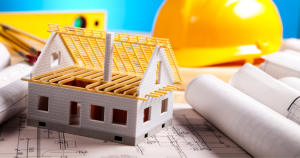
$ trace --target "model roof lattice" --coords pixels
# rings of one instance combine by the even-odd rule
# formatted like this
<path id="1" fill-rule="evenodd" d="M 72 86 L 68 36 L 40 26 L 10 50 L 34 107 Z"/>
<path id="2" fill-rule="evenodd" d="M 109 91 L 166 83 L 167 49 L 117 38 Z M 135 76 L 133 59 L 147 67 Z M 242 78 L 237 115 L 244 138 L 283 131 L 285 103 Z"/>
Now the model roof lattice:
<path id="1" fill-rule="evenodd" d="M 171 68 L 174 75 L 174 83 L 179 84 L 183 83 L 183 79 L 181 74 L 171 46 L 169 40 L 161 38 L 147 37 L 115 33 L 114 36 L 113 64 L 112 68 L 113 72 L 118 73 L 137 76 L 143 76 L 154 50 L 157 45 L 163 48 L 165 52 L 169 62 Z M 79 67 L 90 69 L 103 71 L 104 60 L 105 42 L 105 38 L 106 32 L 104 31 L 94 30 L 67 26 L 54 24 L 49 24 L 50 32 L 55 32 L 59 34 L 62 38 L 69 51 L 77 65 Z"/>

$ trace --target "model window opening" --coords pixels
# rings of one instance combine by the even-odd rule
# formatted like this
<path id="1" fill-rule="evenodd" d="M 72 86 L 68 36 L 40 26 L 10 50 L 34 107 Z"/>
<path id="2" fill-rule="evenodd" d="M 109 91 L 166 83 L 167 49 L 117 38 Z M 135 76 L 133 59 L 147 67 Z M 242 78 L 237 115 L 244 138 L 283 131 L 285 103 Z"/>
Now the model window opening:
<path id="1" fill-rule="evenodd" d="M 127 111 L 118 109 L 113 109 L 113 118 L 112 123 L 116 124 L 125 125 L 127 124 Z"/>
<path id="2" fill-rule="evenodd" d="M 167 110 L 168 106 L 168 98 L 167 98 L 163 100 L 162 99 L 161 112 L 162 113 L 167 112 L 168 108 Z"/>
<path id="3" fill-rule="evenodd" d="M 90 117 L 92 120 L 103 121 L 104 121 L 104 107 L 95 105 L 91 105 L 91 110 Z"/>
<path id="4" fill-rule="evenodd" d="M 38 110 L 44 111 L 48 111 L 49 99 L 48 97 L 42 96 L 38 96 Z"/>
<path id="5" fill-rule="evenodd" d="M 51 54 L 51 68 L 54 67 L 61 65 L 60 64 L 60 62 L 61 58 L 60 60 L 61 53 L 59 52 L 55 52 Z"/>
<path id="6" fill-rule="evenodd" d="M 144 111 L 144 115 L 143 122 L 146 122 L 150 120 L 150 109 L 152 108 L 149 107 L 147 108 L 145 108 Z"/>

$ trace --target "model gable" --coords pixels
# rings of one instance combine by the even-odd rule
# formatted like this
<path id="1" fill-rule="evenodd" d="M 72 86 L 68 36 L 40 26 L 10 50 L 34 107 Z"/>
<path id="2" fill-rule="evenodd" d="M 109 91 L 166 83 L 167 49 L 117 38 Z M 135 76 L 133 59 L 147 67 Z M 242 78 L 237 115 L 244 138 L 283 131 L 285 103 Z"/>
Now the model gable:
<path id="1" fill-rule="evenodd" d="M 143 97 L 151 92 L 155 92 L 155 90 L 159 90 L 161 88 L 166 87 L 169 85 L 174 85 L 174 77 L 166 56 L 164 51 L 161 47 L 157 46 L 154 51 L 148 65 L 147 69 L 144 74 L 139 87 L 137 91 L 138 92 L 138 96 Z"/>
<path id="2" fill-rule="evenodd" d="M 52 32 L 42 52 L 39 57 L 37 62 L 34 67 L 31 73 L 31 76 L 35 76 L 60 69 L 71 66 L 75 65 L 75 63 L 72 58 L 68 50 L 58 33 Z"/>

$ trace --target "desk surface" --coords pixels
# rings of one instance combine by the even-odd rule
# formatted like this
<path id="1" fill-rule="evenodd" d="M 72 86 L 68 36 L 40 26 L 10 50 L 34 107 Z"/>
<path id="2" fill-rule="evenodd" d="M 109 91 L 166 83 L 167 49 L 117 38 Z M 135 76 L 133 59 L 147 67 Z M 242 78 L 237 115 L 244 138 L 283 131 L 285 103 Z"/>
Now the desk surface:
<path id="1" fill-rule="evenodd" d="M 180 86 L 180 90 L 179 91 L 175 91 L 174 103 L 186 103 L 186 101 L 184 97 L 184 92 L 186 87 L 191 80 L 198 76 L 202 74 L 209 74 L 213 75 L 227 83 L 228 83 L 230 79 L 238 70 L 241 66 L 226 66 L 222 67 L 211 67 L 193 68 L 187 68 L 181 67 L 180 69 L 184 79 L 184 83 L 182 85 L 178 85 Z"/>

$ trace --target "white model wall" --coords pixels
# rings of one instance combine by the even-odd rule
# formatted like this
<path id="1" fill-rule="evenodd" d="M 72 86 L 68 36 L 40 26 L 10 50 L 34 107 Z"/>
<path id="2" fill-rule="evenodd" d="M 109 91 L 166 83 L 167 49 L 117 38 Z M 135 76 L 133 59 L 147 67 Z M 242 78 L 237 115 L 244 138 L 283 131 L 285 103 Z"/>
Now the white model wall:
<path id="1" fill-rule="evenodd" d="M 167 86 L 168 85 L 173 85 L 174 83 L 174 79 L 173 74 L 169 65 L 167 58 L 163 49 L 159 48 L 159 46 L 157 46 L 150 60 L 147 68 L 143 76 L 143 78 L 139 86 L 138 91 L 138 96 L 141 97 L 145 97 L 146 94 L 150 94 L 150 92 L 154 92 L 154 91 Z M 157 62 L 158 62 L 161 61 L 160 68 L 161 69 L 160 84 L 156 84 L 156 78 Z"/>
<path id="2" fill-rule="evenodd" d="M 137 123 L 136 137 L 138 137 L 142 135 L 144 135 L 150 130 L 159 125 L 161 125 L 173 117 L 173 105 L 174 95 L 174 91 L 170 92 L 166 95 L 158 98 L 154 97 L 150 97 L 149 96 L 148 101 L 143 101 L 139 100 L 138 102 L 137 121 L 136 125 Z M 146 122 L 144 122 L 144 109 L 149 108 L 147 107 L 151 107 L 150 110 L 150 120 Z M 167 112 L 161 113 L 162 100 L 166 99 L 167 97 L 168 99 Z"/>
<path id="3" fill-rule="evenodd" d="M 145 101 L 138 101 L 137 124 L 137 130 L 136 135 L 137 137 L 146 134 L 147 132 L 155 127 L 164 123 L 168 120 L 172 118 L 173 112 L 173 107 L 174 91 L 170 92 L 166 95 L 158 98 L 154 97 L 146 97 L 146 94 L 150 94 L 150 92 L 154 92 L 160 88 L 166 87 L 168 85 L 174 85 L 174 78 L 166 56 L 164 50 L 158 46 L 157 46 L 152 56 L 142 80 L 138 90 L 138 96 L 145 97 L 149 100 Z M 144 116 L 144 109 L 149 108 L 147 107 L 151 106 L 150 121 L 145 122 L 145 124 L 143 120 Z M 157 62 L 161 61 L 160 66 L 160 83 L 156 85 L 156 78 Z M 162 100 L 166 99 L 168 97 L 168 103 L 167 112 L 161 113 Z"/>
<path id="4" fill-rule="evenodd" d="M 69 119 L 70 101 L 81 102 L 80 117 L 80 127 L 83 128 L 97 130 L 119 134 L 125 135 L 126 136 L 135 137 L 136 133 L 135 131 L 137 114 L 137 105 L 138 101 L 134 99 L 119 97 L 96 93 L 77 90 L 35 83 L 29 82 L 29 95 L 28 114 L 28 118 L 31 119 L 38 120 L 42 122 L 51 122 L 65 125 L 69 127 Z M 122 125 L 112 124 L 112 113 L 113 108 L 119 109 L 127 111 L 127 126 Z M 102 122 L 90 119 L 90 109 L 91 105 L 97 105 L 105 107 L 104 117 L 104 121 Z M 38 95 L 42 96 L 49 97 L 49 101 L 48 112 L 38 110 Z"/>
<path id="5" fill-rule="evenodd" d="M 34 76 L 46 73 L 51 71 L 60 69 L 66 67 L 71 66 L 76 64 L 74 62 L 63 42 L 59 34 L 53 32 L 49 38 L 45 46 L 42 51 L 41 55 L 39 56 L 38 60 L 33 69 L 31 73 L 31 76 Z M 60 65 L 56 66 L 51 68 L 51 59 L 52 53 L 56 53 L 54 52 L 60 52 Z"/>

